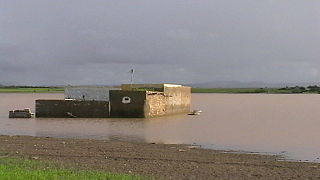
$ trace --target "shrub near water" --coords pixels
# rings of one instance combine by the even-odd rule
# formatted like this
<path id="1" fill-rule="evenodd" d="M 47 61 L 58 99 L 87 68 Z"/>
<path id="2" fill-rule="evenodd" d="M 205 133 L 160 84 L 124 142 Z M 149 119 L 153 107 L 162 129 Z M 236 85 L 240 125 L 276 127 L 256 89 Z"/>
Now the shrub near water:
<path id="1" fill-rule="evenodd" d="M 56 165 L 56 164 L 48 162 L 40 162 L 32 160 L 28 160 L 13 158 L 0 158 L 0 180 L 59 180 L 63 179 L 68 180 L 85 180 L 89 179 L 106 180 L 139 180 L 145 178 L 130 175 L 114 174 L 96 171 L 82 171 L 69 169 L 65 169 Z"/>

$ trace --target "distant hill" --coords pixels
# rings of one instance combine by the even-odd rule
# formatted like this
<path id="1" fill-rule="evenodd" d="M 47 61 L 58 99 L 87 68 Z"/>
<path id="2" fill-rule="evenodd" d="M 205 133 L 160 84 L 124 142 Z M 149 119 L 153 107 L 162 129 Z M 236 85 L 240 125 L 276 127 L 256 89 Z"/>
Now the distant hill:
<path id="1" fill-rule="evenodd" d="M 214 81 L 210 82 L 198 83 L 192 83 L 187 85 L 198 88 L 262 88 L 266 87 L 271 88 L 279 88 L 288 86 L 292 87 L 293 86 L 302 86 L 306 87 L 312 85 L 319 85 L 320 83 L 278 83 L 274 83 L 254 82 L 248 82 L 230 81 Z"/>
<path id="2" fill-rule="evenodd" d="M 0 87 L 7 86 L 11 86 L 13 84 L 5 82 L 1 82 L 0 85 Z"/>

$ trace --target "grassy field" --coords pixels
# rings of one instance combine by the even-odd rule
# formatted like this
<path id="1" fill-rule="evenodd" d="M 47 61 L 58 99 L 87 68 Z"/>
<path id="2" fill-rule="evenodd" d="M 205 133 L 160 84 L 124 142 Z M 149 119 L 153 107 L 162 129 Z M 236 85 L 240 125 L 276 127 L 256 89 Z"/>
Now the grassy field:
<path id="1" fill-rule="evenodd" d="M 256 89 L 254 88 L 192 88 L 192 93 L 253 93 Z"/>
<path id="2" fill-rule="evenodd" d="M 273 88 L 192 88 L 192 93 L 262 93 L 279 94 L 288 94 L 297 93 L 290 90 L 284 90 Z"/>
<path id="3" fill-rule="evenodd" d="M 192 88 L 192 93 L 237 93 L 235 94 L 244 93 L 258 93 L 279 94 L 288 94 L 307 93 L 320 93 L 320 89 L 318 90 L 302 90 L 298 88 L 280 88 L 282 89 L 274 88 Z M 62 93 L 64 92 L 64 88 L 60 87 L 0 87 L 0 93 Z"/>
<path id="4" fill-rule="evenodd" d="M 71 180 L 85 180 L 89 179 L 100 180 L 141 180 L 146 178 L 138 176 L 121 174 L 113 174 L 104 172 L 94 171 L 83 171 L 65 168 L 60 165 L 60 166 L 56 163 L 34 160 L 30 160 L 15 158 L 11 158 L 5 157 L 0 159 L 0 179 L 11 180 L 24 180 L 28 179 L 33 180 L 58 180 L 62 179 Z"/>
<path id="5" fill-rule="evenodd" d="M 64 90 L 65 89 L 56 87 L 48 88 L 39 88 L 35 87 L 29 88 L 10 87 L 0 87 L 0 93 L 51 93 L 64 92 Z"/>

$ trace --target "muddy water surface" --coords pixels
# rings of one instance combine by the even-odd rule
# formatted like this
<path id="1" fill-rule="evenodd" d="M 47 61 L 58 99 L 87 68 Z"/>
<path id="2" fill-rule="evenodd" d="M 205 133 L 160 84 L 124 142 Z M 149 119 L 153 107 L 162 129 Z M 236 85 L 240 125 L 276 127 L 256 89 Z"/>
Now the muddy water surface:
<path id="1" fill-rule="evenodd" d="M 320 140 L 318 140 L 320 136 L 320 95 L 278 95 L 256 94 L 193 94 L 193 108 L 203 110 L 203 114 L 196 116 L 180 115 L 149 119 L 65 119 L 43 118 L 21 119 L 8 119 L 8 111 L 14 109 L 30 107 L 34 113 L 35 99 L 62 99 L 64 94 L 48 94 L 0 93 L 0 134 L 5 135 L 23 135 L 80 138 L 111 139 L 148 142 L 169 143 L 182 143 L 203 145 L 204 147 L 227 150 L 236 150 L 252 152 L 281 154 L 285 156 L 289 159 L 320 162 Z"/>

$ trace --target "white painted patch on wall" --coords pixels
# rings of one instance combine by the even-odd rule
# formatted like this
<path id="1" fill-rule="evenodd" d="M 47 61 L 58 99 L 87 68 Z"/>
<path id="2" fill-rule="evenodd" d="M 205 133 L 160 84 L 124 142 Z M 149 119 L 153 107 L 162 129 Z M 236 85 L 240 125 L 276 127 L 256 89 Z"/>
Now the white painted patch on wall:
<path id="1" fill-rule="evenodd" d="M 131 98 L 127 96 L 126 96 L 122 98 L 122 103 L 127 104 L 131 103 Z"/>

